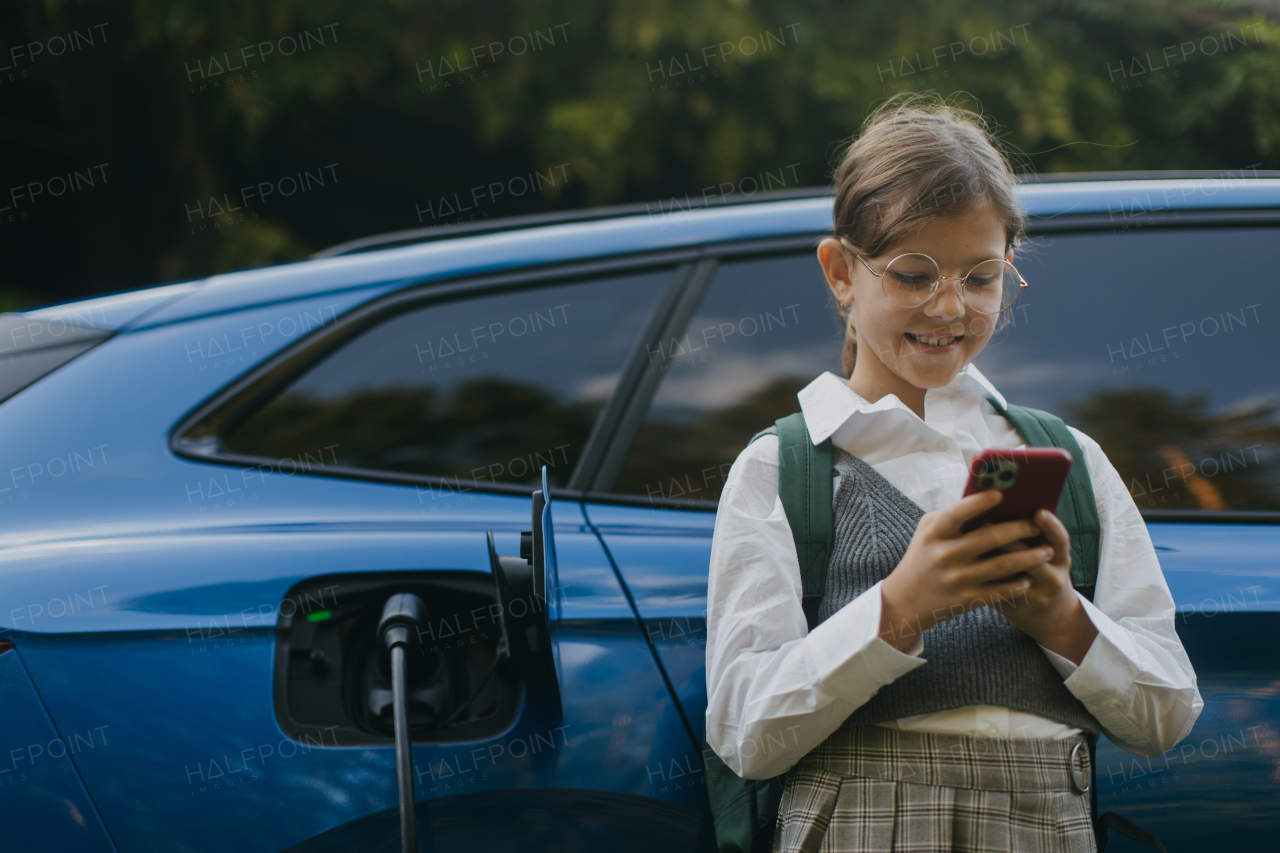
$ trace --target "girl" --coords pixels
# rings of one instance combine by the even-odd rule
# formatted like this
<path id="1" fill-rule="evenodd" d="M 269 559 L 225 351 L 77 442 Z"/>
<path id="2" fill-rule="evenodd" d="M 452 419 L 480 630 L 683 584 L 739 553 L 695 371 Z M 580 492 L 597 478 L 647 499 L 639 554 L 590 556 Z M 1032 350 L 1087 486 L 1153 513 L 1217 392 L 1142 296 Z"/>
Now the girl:
<path id="1" fill-rule="evenodd" d="M 1189 733 L 1203 706 L 1194 672 L 1174 629 L 1175 608 L 1139 511 L 1098 444 L 1074 428 L 1095 495 L 1102 529 L 1097 583 L 1093 603 L 1071 587 L 1069 534 L 1052 512 L 960 534 L 962 524 L 1000 501 L 995 489 L 960 499 L 969 464 L 982 448 L 1017 448 L 1025 442 L 987 398 L 1007 402 L 973 364 L 1022 286 L 1011 261 L 1026 218 L 1014 190 L 1016 179 L 980 117 L 929 96 L 890 100 L 869 117 L 836 171 L 835 234 L 819 243 L 817 256 L 846 321 L 845 380 L 826 371 L 797 394 L 811 441 L 833 442 L 835 535 L 817 627 L 807 630 L 796 548 L 778 493 L 777 435 L 762 434 L 738 455 L 722 492 L 713 537 L 708 598 L 706 741 L 737 775 L 756 780 L 787 773 L 772 849 L 780 851 L 1097 850 L 1091 823 L 1087 737 L 1101 733 L 1137 755 L 1159 756 Z M 1042 531 L 1047 542 L 1031 549 L 1019 542 Z"/>

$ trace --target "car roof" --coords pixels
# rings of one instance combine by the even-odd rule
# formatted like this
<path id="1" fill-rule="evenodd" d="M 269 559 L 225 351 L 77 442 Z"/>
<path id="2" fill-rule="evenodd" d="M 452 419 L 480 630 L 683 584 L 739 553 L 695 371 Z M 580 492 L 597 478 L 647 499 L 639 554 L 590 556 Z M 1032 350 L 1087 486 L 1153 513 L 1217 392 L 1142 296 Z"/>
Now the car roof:
<path id="1" fill-rule="evenodd" d="M 832 191 L 829 187 L 753 196 L 714 204 L 695 197 L 484 224 L 481 234 L 457 229 L 446 239 L 431 239 L 431 232 L 408 244 L 406 231 L 342 245 L 308 260 L 212 276 L 206 279 L 110 295 L 31 310 L 25 314 L 36 319 L 69 321 L 110 329 L 142 329 L 255 306 L 361 288 L 392 290 L 417 284 L 569 261 L 695 247 L 711 243 L 829 232 L 832 226 Z M 1133 173 L 1096 177 L 1065 175 L 1018 184 L 1017 192 L 1032 221 L 1085 214 L 1126 217 L 1160 210 L 1280 209 L 1280 173 L 1243 171 L 1236 173 Z"/>

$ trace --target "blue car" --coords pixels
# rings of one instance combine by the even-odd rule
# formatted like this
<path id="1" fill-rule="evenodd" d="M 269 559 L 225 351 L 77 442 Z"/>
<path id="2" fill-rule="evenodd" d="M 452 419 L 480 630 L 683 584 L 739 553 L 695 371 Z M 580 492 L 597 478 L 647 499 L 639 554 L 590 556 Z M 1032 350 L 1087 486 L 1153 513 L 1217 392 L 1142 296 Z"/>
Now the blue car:
<path id="1" fill-rule="evenodd" d="M 359 240 L 293 263 L 0 315 L 0 849 L 7 851 L 392 851 L 400 844 L 389 677 L 375 634 L 387 598 L 412 591 L 427 605 L 407 684 L 417 821 L 422 850 L 714 851 L 700 748 L 704 729 L 707 571 L 717 500 L 729 467 L 752 434 L 799 408 L 795 393 L 825 369 L 840 375 L 842 327 L 813 249 L 833 223 L 829 188 L 708 203 L 699 198 Z M 1263 849 L 1272 842 L 1280 805 L 1280 446 L 1276 284 L 1280 261 L 1280 176 L 1247 171 L 1060 176 L 1019 186 L 1031 223 L 1015 262 L 1030 284 L 978 365 L 1013 402 L 1053 410 L 1101 442 L 1142 510 L 1179 610 L 1178 629 L 1196 670 L 1206 706 L 1191 736 L 1163 757 L 1138 758 L 1103 741 L 1098 750 L 1099 802 L 1160 835 L 1171 849 Z M 530 514 L 545 471 L 553 528 L 544 544 Z M 535 572 L 542 545 L 555 548 L 555 565 Z"/>

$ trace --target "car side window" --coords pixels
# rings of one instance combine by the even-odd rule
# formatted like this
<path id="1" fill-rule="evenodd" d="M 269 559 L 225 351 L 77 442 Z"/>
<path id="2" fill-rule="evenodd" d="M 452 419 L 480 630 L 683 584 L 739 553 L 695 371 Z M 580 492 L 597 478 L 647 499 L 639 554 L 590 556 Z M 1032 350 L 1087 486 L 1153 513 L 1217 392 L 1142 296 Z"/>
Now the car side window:
<path id="1" fill-rule="evenodd" d="M 974 362 L 1010 402 L 1050 410 L 1098 441 L 1142 510 L 1280 510 L 1280 372 L 1276 368 L 1276 270 L 1280 268 L 1280 229 L 1273 227 L 1175 228 L 1042 235 L 1031 239 L 1013 260 L 1030 285 L 1011 311 L 1009 325 L 998 333 Z"/>
<path id="2" fill-rule="evenodd" d="M 814 251 L 801 253 L 722 262 L 688 327 L 650 352 L 649 369 L 663 374 L 653 401 L 613 488 L 614 493 L 644 497 L 656 502 L 666 499 L 704 500 L 715 506 L 731 465 L 753 434 L 800 408 L 795 394 L 826 369 L 843 376 L 840 361 L 844 327 Z"/>
<path id="3" fill-rule="evenodd" d="M 444 477 L 464 490 L 492 484 L 537 485 L 545 463 L 551 485 L 565 487 L 594 425 L 672 272 L 666 269 L 469 297 L 412 308 L 364 331 L 324 357 L 262 407 L 221 438 L 223 451 L 267 458 L 319 458 L 322 473 L 323 465 Z"/>

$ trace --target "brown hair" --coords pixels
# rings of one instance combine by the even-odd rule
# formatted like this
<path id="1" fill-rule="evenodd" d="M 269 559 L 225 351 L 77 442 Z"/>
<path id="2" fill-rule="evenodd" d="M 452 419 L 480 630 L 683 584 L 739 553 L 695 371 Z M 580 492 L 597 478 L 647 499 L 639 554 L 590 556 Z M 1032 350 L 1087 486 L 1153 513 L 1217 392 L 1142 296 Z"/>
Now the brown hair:
<path id="1" fill-rule="evenodd" d="M 841 237 L 863 254 L 875 257 L 928 221 L 965 214 L 988 205 L 1004 224 L 1008 247 L 1017 245 L 1027 217 L 1015 192 L 1017 179 L 986 121 L 980 114 L 950 103 L 931 92 L 903 92 L 888 99 L 865 118 L 861 133 L 847 144 L 835 173 L 834 236 Z M 841 358 L 846 375 L 851 377 L 856 357 L 857 340 L 848 309 L 838 310 L 845 323 L 846 336 Z"/>

